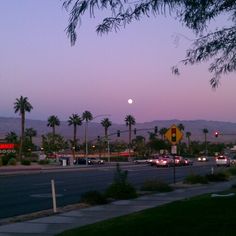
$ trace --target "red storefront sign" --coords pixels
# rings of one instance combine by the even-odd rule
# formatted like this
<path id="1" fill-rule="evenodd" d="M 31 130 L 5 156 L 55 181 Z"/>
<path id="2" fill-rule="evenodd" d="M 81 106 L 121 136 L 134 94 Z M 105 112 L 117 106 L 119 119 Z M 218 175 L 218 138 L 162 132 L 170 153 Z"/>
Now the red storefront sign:
<path id="1" fill-rule="evenodd" d="M 16 146 L 12 143 L 0 143 L 0 150 L 14 149 L 15 147 Z"/>

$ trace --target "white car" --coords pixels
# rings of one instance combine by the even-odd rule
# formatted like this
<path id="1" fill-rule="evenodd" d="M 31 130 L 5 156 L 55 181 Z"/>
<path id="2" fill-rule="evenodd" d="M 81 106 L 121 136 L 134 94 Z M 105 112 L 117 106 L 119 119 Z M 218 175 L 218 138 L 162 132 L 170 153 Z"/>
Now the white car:
<path id="1" fill-rule="evenodd" d="M 158 167 L 170 167 L 174 165 L 174 160 L 172 156 L 170 156 L 164 155 L 166 156 L 161 156 L 157 159 L 155 160 L 154 164 Z"/>
<path id="2" fill-rule="evenodd" d="M 230 166 L 230 158 L 224 155 L 219 155 L 221 156 L 217 156 L 215 159 L 216 161 L 216 165 L 219 166 Z"/>
<path id="3" fill-rule="evenodd" d="M 208 158 L 205 156 L 201 156 L 196 159 L 200 162 L 204 162 L 208 161 Z"/>
<path id="4" fill-rule="evenodd" d="M 103 160 L 99 158 L 95 158 L 91 157 L 92 158 L 88 158 L 88 164 L 104 164 L 104 161 Z"/>
<path id="5" fill-rule="evenodd" d="M 148 163 L 148 159 L 135 159 L 134 162 L 136 164 L 144 164 Z"/>

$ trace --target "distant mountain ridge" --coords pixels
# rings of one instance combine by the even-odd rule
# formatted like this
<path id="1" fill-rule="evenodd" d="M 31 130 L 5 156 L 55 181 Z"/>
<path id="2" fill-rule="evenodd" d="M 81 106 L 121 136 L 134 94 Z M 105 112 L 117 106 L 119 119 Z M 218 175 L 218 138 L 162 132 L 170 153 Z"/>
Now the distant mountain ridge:
<path id="1" fill-rule="evenodd" d="M 137 135 L 141 135 L 148 138 L 148 132 L 154 132 L 154 127 L 157 126 L 159 131 L 162 127 L 168 128 L 174 124 L 183 124 L 185 128 L 184 133 L 191 132 L 191 140 L 196 140 L 203 141 L 204 139 L 203 129 L 206 128 L 209 132 L 207 135 L 207 141 L 224 142 L 236 142 L 236 123 L 220 121 L 196 120 L 175 120 L 155 120 L 150 122 L 138 123 L 134 126 L 137 130 Z M 7 133 L 13 131 L 19 134 L 20 130 L 21 118 L 4 117 L 0 117 L 0 138 L 4 138 Z M 51 128 L 47 126 L 47 121 L 27 119 L 26 122 L 26 128 L 34 128 L 38 132 L 37 139 L 40 139 L 42 134 L 47 134 L 45 133 L 51 132 Z M 104 129 L 100 123 L 96 122 L 90 122 L 89 125 L 88 136 L 90 140 L 96 139 L 98 135 L 99 136 L 103 137 L 104 133 Z M 72 138 L 73 127 L 68 125 L 67 121 L 61 121 L 61 125 L 58 127 L 56 127 L 56 132 L 59 133 L 68 139 Z M 125 124 L 114 124 L 109 128 L 109 133 L 115 135 L 111 135 L 111 139 L 118 139 L 116 135 L 117 130 L 125 131 L 127 128 Z M 78 127 L 78 137 L 82 143 L 84 139 L 84 125 Z M 128 132 L 121 133 L 120 139 L 128 140 Z M 218 130 L 220 134 L 218 138 L 214 138 L 214 132 Z M 142 129 L 150 129 L 143 131 L 138 131 Z M 185 140 L 185 133 L 184 138 Z"/>

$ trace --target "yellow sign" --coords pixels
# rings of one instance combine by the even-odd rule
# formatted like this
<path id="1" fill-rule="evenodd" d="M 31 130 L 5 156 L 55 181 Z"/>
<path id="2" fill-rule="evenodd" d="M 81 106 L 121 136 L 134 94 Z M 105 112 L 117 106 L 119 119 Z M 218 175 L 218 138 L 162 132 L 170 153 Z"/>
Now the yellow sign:
<path id="1" fill-rule="evenodd" d="M 175 145 L 182 139 L 183 135 L 183 134 L 180 130 L 176 125 L 172 125 L 167 131 L 165 134 L 165 138 L 173 145 Z"/>

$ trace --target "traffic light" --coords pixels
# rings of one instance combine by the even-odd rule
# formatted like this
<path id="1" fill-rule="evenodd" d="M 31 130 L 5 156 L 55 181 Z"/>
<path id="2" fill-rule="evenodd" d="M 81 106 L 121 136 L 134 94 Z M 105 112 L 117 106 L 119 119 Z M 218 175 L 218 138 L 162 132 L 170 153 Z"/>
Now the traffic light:
<path id="1" fill-rule="evenodd" d="M 154 128 L 154 133 L 157 134 L 158 132 L 158 127 L 156 125 Z"/>
<path id="2" fill-rule="evenodd" d="M 171 140 L 172 142 L 176 142 L 176 128 L 171 128 Z"/>
<path id="3" fill-rule="evenodd" d="M 100 136 L 97 136 L 97 140 L 99 143 L 100 139 Z"/>
<path id="4" fill-rule="evenodd" d="M 216 138 L 217 138 L 219 134 L 218 130 L 217 132 L 216 130 L 214 134 Z"/>
<path id="5" fill-rule="evenodd" d="M 120 137 L 120 130 L 117 130 L 117 137 Z"/>
<path id="6" fill-rule="evenodd" d="M 136 135 L 137 131 L 135 127 L 134 130 L 134 135 Z"/>

